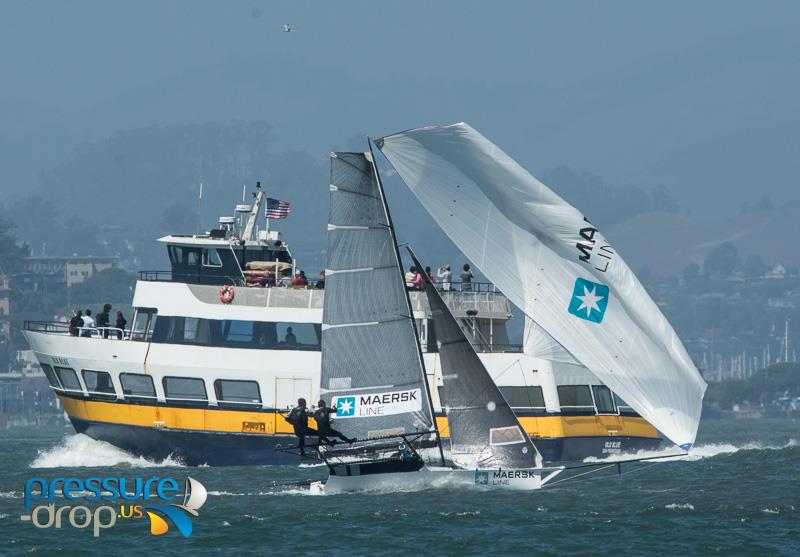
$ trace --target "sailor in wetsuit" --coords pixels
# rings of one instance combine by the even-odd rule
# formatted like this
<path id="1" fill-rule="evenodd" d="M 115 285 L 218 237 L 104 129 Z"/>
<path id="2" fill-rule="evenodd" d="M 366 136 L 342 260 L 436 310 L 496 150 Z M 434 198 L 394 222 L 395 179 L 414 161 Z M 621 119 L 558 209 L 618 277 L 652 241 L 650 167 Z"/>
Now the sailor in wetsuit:
<path id="1" fill-rule="evenodd" d="M 318 435 L 320 440 L 332 445 L 336 443 L 329 438 L 334 437 L 338 438 L 347 443 L 352 443 L 356 439 L 350 439 L 340 432 L 331 427 L 331 414 L 336 414 L 336 408 L 327 407 L 325 400 L 319 400 L 317 409 L 313 415 L 316 421 L 318 430 Z"/>
<path id="2" fill-rule="evenodd" d="M 306 406 L 306 400 L 299 397 L 297 406 L 285 417 L 286 421 L 293 426 L 295 435 L 298 437 L 298 447 L 300 451 L 300 456 L 305 455 L 305 436 L 318 436 L 318 432 L 312 428 L 308 427 L 309 412 Z"/>

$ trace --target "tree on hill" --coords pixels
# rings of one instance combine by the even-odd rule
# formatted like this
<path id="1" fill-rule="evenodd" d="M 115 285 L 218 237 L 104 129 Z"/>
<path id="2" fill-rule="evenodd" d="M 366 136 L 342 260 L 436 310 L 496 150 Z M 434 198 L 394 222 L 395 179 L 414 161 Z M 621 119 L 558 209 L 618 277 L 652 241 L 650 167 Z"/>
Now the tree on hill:
<path id="1" fill-rule="evenodd" d="M 737 248 L 730 242 L 726 241 L 711 250 L 704 260 L 704 273 L 709 276 L 720 278 L 729 276 L 734 270 L 740 266 L 740 258 Z"/>
<path id="2" fill-rule="evenodd" d="M 136 275 L 117 268 L 109 268 L 96 273 L 83 282 L 72 287 L 70 293 L 71 303 L 77 308 L 95 308 L 100 309 L 104 303 L 124 304 L 128 305 L 132 302 L 133 291 L 136 281 Z"/>

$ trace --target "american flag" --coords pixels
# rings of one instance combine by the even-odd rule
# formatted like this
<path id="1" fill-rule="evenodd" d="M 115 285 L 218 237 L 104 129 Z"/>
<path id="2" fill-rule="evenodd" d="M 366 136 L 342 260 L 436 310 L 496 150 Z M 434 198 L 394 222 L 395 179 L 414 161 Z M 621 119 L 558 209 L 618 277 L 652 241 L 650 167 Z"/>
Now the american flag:
<path id="1" fill-rule="evenodd" d="M 265 217 L 268 219 L 285 219 L 290 212 L 290 204 L 291 203 L 271 198 L 266 198 L 266 206 Z"/>

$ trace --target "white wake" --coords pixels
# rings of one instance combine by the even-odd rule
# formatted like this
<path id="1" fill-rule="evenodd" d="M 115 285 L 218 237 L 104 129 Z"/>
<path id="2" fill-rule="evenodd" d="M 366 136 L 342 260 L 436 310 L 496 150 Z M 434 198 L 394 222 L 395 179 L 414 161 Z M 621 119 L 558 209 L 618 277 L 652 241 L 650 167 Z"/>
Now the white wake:
<path id="1" fill-rule="evenodd" d="M 586 463 L 613 462 L 641 459 L 658 459 L 665 462 L 678 460 L 695 461 L 716 456 L 733 454 L 740 451 L 763 450 L 782 450 L 800 445 L 800 441 L 791 439 L 782 445 L 772 445 L 755 442 L 746 443 L 738 446 L 730 443 L 712 443 L 693 446 L 688 455 L 681 453 L 677 450 L 650 451 L 644 450 L 633 453 L 617 454 L 602 458 L 589 457 L 582 461 Z"/>
<path id="2" fill-rule="evenodd" d="M 123 465 L 137 468 L 160 467 L 182 467 L 183 465 L 179 460 L 169 457 L 161 461 L 152 461 L 140 456 L 133 455 L 106 442 L 95 440 L 83 434 L 74 434 L 66 437 L 57 445 L 51 448 L 40 451 L 38 455 L 30 465 L 30 468 L 90 467 L 106 467 Z"/>

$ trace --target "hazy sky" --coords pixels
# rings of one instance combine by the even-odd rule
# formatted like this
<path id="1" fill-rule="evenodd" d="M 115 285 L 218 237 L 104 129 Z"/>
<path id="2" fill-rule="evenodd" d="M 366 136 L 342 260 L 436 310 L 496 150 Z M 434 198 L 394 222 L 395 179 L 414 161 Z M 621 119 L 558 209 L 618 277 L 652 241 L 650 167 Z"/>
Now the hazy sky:
<path id="1" fill-rule="evenodd" d="M 281 148 L 304 149 L 321 156 L 333 145 L 343 145 L 356 134 L 378 135 L 414 126 L 465 120 L 478 128 L 537 174 L 560 163 L 597 173 L 616 183 L 666 184 L 684 203 L 700 213 L 731 213 L 743 201 L 767 192 L 779 203 L 797 197 L 797 99 L 800 94 L 800 3 L 796 2 L 419 2 L 201 2 L 197 1 L 77 2 L 50 1 L 0 3 L 0 163 L 5 167 L 0 192 L 34 184 L 37 171 L 62 159 L 81 141 L 104 138 L 117 130 L 153 124 L 258 119 L 273 122 Z M 284 34 L 282 24 L 291 23 L 297 30 Z"/>

